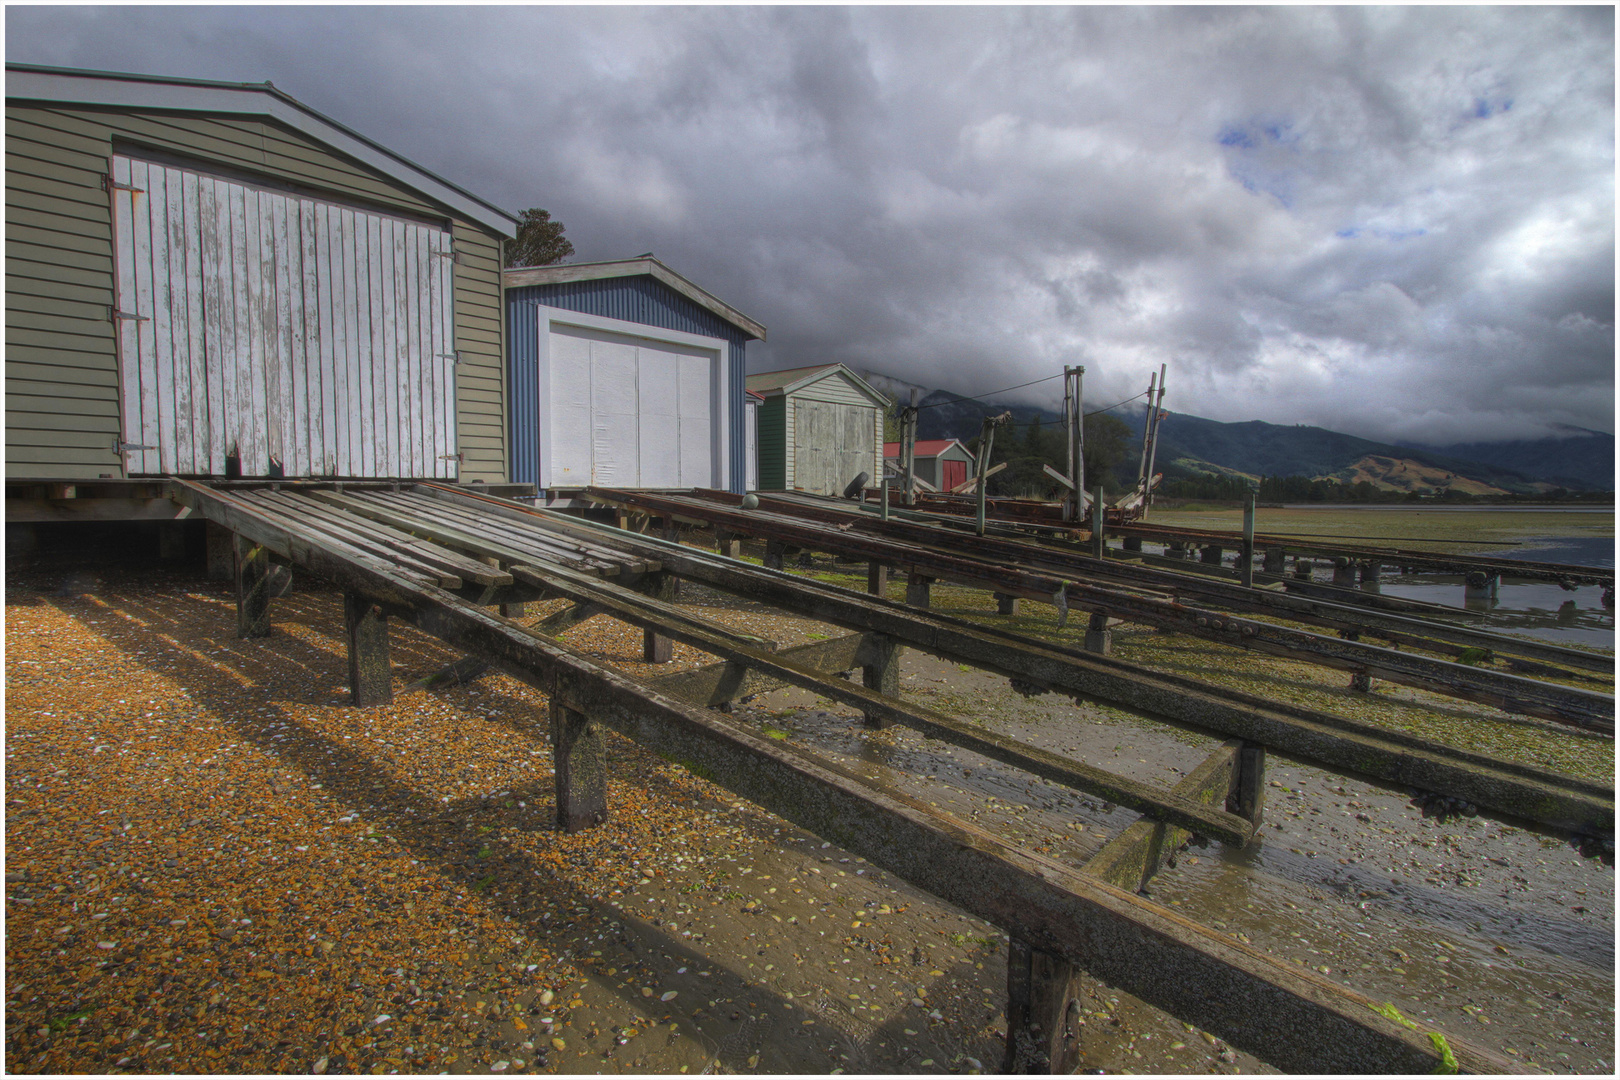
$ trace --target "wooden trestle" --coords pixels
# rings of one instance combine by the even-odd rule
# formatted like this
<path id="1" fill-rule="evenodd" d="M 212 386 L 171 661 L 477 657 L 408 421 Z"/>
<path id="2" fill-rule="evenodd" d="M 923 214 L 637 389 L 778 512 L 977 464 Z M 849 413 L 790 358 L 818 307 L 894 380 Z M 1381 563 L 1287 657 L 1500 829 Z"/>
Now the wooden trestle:
<path id="1" fill-rule="evenodd" d="M 1146 568 L 1122 568 L 1108 561 L 1016 541 L 939 532 L 921 524 L 875 521 L 864 515 L 838 523 L 826 520 L 827 512 L 763 495 L 759 509 L 741 510 L 740 497 L 718 491 L 679 495 L 591 488 L 584 494 L 605 504 L 767 539 L 778 546 L 820 551 L 906 570 L 913 580 L 948 580 L 1057 605 L 1062 617 L 1070 607 L 1172 630 L 1179 633 L 1351 672 L 1365 686 L 1372 677 L 1613 735 L 1614 695 L 1459 663 L 1355 640 L 1364 629 L 1399 644 L 1458 649 L 1457 642 L 1479 639 L 1460 629 L 1356 612 L 1304 598 L 1218 585 Z M 1338 638 L 1230 614 L 1234 611 L 1270 611 L 1285 617 L 1340 628 Z M 1492 634 L 1491 641 L 1506 652 L 1542 656 L 1578 653 L 1532 644 L 1521 648 L 1514 639 Z M 1117 583 L 1098 584 L 1097 576 L 1112 576 Z M 908 601 L 926 606 L 920 591 Z"/>
<path id="2" fill-rule="evenodd" d="M 1009 933 L 1009 1069 L 1066 1072 L 1078 1063 L 1066 1030 L 1078 967 L 1287 1071 L 1428 1073 L 1446 1065 L 1447 1041 L 1387 1018 L 1373 1000 L 1190 921 L 1135 891 L 1190 834 L 1243 845 L 1260 822 L 1266 749 L 1338 769 L 1464 797 L 1482 807 L 1570 830 L 1612 835 L 1612 790 L 1309 711 L 1279 706 L 683 546 L 440 484 L 369 487 L 282 483 L 279 490 L 232 490 L 173 479 L 170 497 L 235 533 L 241 554 L 243 633 L 267 629 L 274 611 L 251 575 L 272 554 L 343 589 L 356 704 L 383 696 L 388 618 L 400 618 L 549 695 L 560 825 L 587 828 L 607 817 L 605 731 L 617 731 Z M 778 744 L 711 707 L 787 683 L 859 707 L 873 724 L 900 723 L 1079 790 L 1136 808 L 1143 816 L 1082 867 L 1060 864 L 792 745 Z M 893 675 L 902 647 L 915 647 L 1012 678 L 1033 689 L 1112 702 L 1150 716 L 1229 737 L 1204 764 L 1171 789 L 1144 784 L 989 733 L 974 725 L 899 700 Z M 641 681 L 488 608 L 559 596 L 574 600 L 576 617 L 602 610 L 657 637 L 685 641 L 718 658 L 708 667 Z M 783 650 L 680 609 L 670 599 L 671 574 L 856 631 L 843 637 Z M 1452 1038 L 1448 1050 L 1463 1071 L 1513 1071 L 1513 1064 Z M 836 673 L 863 667 L 863 686 L 836 677 Z"/>

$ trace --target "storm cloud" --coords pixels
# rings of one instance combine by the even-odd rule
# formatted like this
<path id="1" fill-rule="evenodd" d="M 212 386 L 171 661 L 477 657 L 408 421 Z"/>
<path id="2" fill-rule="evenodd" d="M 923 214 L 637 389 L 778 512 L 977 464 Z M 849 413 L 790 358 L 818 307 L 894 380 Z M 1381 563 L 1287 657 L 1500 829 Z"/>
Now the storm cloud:
<path id="1" fill-rule="evenodd" d="M 1610 8 L 521 8 L 11 8 L 6 12 L 8 60 L 247 82 L 272 80 L 278 88 L 510 211 L 540 205 L 564 223 L 582 261 L 650 252 L 770 328 L 770 342 L 749 347 L 757 369 L 833 361 L 967 394 L 992 390 L 1086 364 L 1088 401 L 1105 404 L 1138 392 L 1162 362 L 1170 365 L 1168 407 L 1216 419 L 1318 424 L 1372 438 L 1449 442 L 1539 436 L 1558 423 L 1614 430 L 1614 14 Z M 1021 391 L 1028 402 L 1053 403 L 1059 382 Z"/>

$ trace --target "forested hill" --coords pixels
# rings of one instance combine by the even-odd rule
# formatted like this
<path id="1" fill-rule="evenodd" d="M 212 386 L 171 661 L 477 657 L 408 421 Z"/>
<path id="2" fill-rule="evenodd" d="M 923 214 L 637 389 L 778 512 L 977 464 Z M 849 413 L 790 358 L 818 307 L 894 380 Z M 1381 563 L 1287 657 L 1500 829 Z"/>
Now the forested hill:
<path id="1" fill-rule="evenodd" d="M 1461 443 L 1444 446 L 1421 446 L 1417 448 L 1452 457 L 1511 469 L 1533 478 L 1573 489 L 1610 490 L 1614 489 L 1615 443 L 1613 434 L 1569 426 L 1562 429 L 1559 436 L 1533 440 Z"/>

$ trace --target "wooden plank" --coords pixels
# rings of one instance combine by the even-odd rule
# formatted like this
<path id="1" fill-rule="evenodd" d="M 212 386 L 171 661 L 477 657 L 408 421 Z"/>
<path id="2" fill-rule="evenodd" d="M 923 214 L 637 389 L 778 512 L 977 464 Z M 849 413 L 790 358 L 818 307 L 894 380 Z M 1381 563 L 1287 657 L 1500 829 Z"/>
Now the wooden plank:
<path id="1" fill-rule="evenodd" d="M 137 321 L 119 319 L 116 324 L 121 407 L 120 436 L 129 442 L 129 434 L 142 431 L 142 400 L 140 386 L 140 342 Z M 114 226 L 114 246 L 116 255 L 115 308 L 122 311 L 124 303 L 130 305 L 129 313 L 139 314 L 133 310 L 137 293 L 135 261 L 136 213 L 132 193 L 119 190 L 113 196 Z M 130 162 L 115 157 L 113 176 L 118 183 L 133 186 Z M 121 471 L 128 471 L 130 457 L 118 453 Z"/>
<path id="2" fill-rule="evenodd" d="M 254 494 L 248 494 L 243 501 L 268 520 L 277 524 L 289 534 L 300 534 L 327 542 L 338 542 L 378 560 L 398 565 L 445 589 L 459 589 L 462 584 L 460 577 L 447 569 L 392 548 L 369 537 L 336 524 L 301 513 L 301 507 L 275 503 Z"/>
<path id="3" fill-rule="evenodd" d="M 627 557 L 606 547 L 575 539 L 562 537 L 543 529 L 525 528 L 519 523 L 481 518 L 465 507 L 437 503 L 433 500 L 383 493 L 376 497 L 406 513 L 418 514 L 428 519 L 452 522 L 469 532 L 478 533 L 485 532 L 536 553 L 541 560 L 594 568 L 607 577 L 622 572 L 637 574 L 656 572 L 659 568 L 656 562 Z"/>
<path id="4" fill-rule="evenodd" d="M 1083 865 L 1082 873 L 1133 892 L 1144 890 L 1149 880 L 1195 832 L 1180 827 L 1145 818 L 1129 826 L 1107 843 Z M 1216 750 L 1171 789 L 1178 795 L 1206 805 L 1223 805 L 1236 783 L 1241 740 L 1231 740 Z"/>
<path id="5" fill-rule="evenodd" d="M 700 668 L 658 677 L 651 683 L 659 692 L 699 706 L 718 706 L 790 685 L 785 681 L 738 662 L 725 660 Z M 835 638 L 772 651 L 805 667 L 831 675 L 851 670 L 872 655 L 871 635 L 853 633 Z"/>
<path id="6" fill-rule="evenodd" d="M 230 270 L 228 208 L 216 181 L 198 178 L 200 278 L 192 287 L 200 287 L 203 295 L 205 376 L 208 416 L 206 472 L 223 476 L 227 450 L 226 403 L 234 394 L 234 365 L 231 359 L 231 313 L 226 311 L 226 281 Z"/>

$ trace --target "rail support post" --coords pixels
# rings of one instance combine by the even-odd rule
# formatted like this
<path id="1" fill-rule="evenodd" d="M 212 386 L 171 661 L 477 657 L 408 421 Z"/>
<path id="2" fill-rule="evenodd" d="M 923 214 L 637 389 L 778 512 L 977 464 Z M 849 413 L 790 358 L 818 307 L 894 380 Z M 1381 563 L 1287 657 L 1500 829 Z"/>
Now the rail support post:
<path id="1" fill-rule="evenodd" d="M 234 573 L 232 539 L 232 533 L 223 526 L 209 519 L 206 523 L 205 535 L 206 553 L 206 577 L 210 580 L 223 581 L 232 579 Z"/>
<path id="2" fill-rule="evenodd" d="M 874 561 L 868 564 L 867 593 L 882 597 L 887 595 L 889 569 L 886 564 Z"/>
<path id="3" fill-rule="evenodd" d="M 1464 600 L 1492 600 L 1497 598 L 1500 579 L 1498 575 L 1484 571 L 1470 571 L 1465 575 Z"/>
<path id="4" fill-rule="evenodd" d="M 518 619 L 527 617 L 529 613 L 529 605 L 525 602 L 518 601 L 516 602 L 504 602 L 499 605 L 499 612 L 501 616 L 511 619 Z"/>
<path id="5" fill-rule="evenodd" d="M 1122 541 L 1122 549 L 1125 551 L 1138 553 L 1142 551 L 1142 538 L 1139 536 L 1126 536 Z"/>
<path id="6" fill-rule="evenodd" d="M 786 546 L 779 540 L 767 540 L 763 564 L 768 569 L 782 570 L 784 558 L 786 554 Z"/>
<path id="7" fill-rule="evenodd" d="M 1010 1074 L 1034 1074 L 1057 1075 L 1074 1073 L 1080 1065 L 1078 972 L 1066 961 L 1014 937 L 1009 942 L 1006 1052 L 1002 1072 Z"/>
<path id="8" fill-rule="evenodd" d="M 926 609 L 930 606 L 932 578 L 912 572 L 908 574 L 906 598 L 906 604 Z"/>
<path id="9" fill-rule="evenodd" d="M 889 636 L 873 634 L 868 640 L 868 662 L 862 665 L 862 682 L 866 688 L 887 697 L 899 697 L 899 668 L 903 647 Z M 888 721 L 872 713 L 865 713 L 864 718 L 865 727 L 879 729 L 889 726 Z"/>
<path id="10" fill-rule="evenodd" d="M 1111 632 L 1108 626 L 1108 617 L 1105 611 L 1091 613 L 1085 635 L 1084 647 L 1086 651 L 1105 656 L 1111 655 Z"/>
<path id="11" fill-rule="evenodd" d="M 1253 588 L 1253 561 L 1255 549 L 1254 533 L 1255 529 L 1256 503 L 1255 496 L 1251 492 L 1244 502 L 1242 525 L 1243 534 L 1238 559 L 1240 585 L 1245 588 Z"/>
<path id="12" fill-rule="evenodd" d="M 1350 690 L 1358 692 L 1370 692 L 1372 683 L 1370 673 L 1363 671 L 1356 671 L 1351 674 L 1349 685 Z"/>
<path id="13" fill-rule="evenodd" d="M 1164 557 L 1177 560 L 1184 560 L 1187 556 L 1187 549 L 1185 543 L 1179 540 L 1170 540 L 1165 546 L 1164 553 Z"/>
<path id="14" fill-rule="evenodd" d="M 268 550 L 237 534 L 232 536 L 237 599 L 237 636 L 244 638 L 268 636 L 271 631 L 269 615 L 270 586 L 269 577 L 270 567 Z"/>
<path id="15" fill-rule="evenodd" d="M 1303 556 L 1296 556 L 1293 576 L 1299 580 L 1311 580 L 1314 569 L 1314 563 L 1309 559 Z"/>
<path id="16" fill-rule="evenodd" d="M 1103 493 L 1103 484 L 1097 483 L 1093 495 L 1091 527 L 1092 556 L 1099 559 L 1106 557 L 1106 510 Z"/>
<path id="17" fill-rule="evenodd" d="M 605 733 L 601 725 L 552 699 L 551 719 L 555 769 L 557 826 L 565 832 L 572 833 L 599 825 L 607 819 Z"/>
<path id="18" fill-rule="evenodd" d="M 1018 615 L 1020 597 L 1001 593 L 994 593 L 998 606 L 998 613 L 1002 615 Z"/>
<path id="19" fill-rule="evenodd" d="M 344 621 L 348 654 L 348 667 L 351 702 L 356 708 L 392 703 L 392 672 L 386 614 L 368 598 L 352 592 L 344 591 Z"/>
<path id="20" fill-rule="evenodd" d="M 1206 545 L 1201 549 L 1200 562 L 1203 564 L 1219 566 L 1223 555 L 1223 549 L 1218 545 Z"/>
<path id="21" fill-rule="evenodd" d="M 715 530 L 716 552 L 723 557 L 734 559 L 741 559 L 741 541 L 737 535 L 720 530 Z"/>
<path id="22" fill-rule="evenodd" d="M 1378 561 L 1365 561 L 1360 564 L 1359 575 L 1360 581 L 1364 584 L 1379 582 L 1381 566 Z"/>
<path id="23" fill-rule="evenodd" d="M 1338 586 L 1353 587 L 1356 583 L 1355 567 L 1349 558 L 1344 556 L 1336 556 L 1333 561 L 1334 570 L 1333 575 L 1333 585 Z"/>
<path id="24" fill-rule="evenodd" d="M 1226 803 L 1226 810 L 1247 819 L 1256 829 L 1261 825 L 1263 815 L 1266 750 L 1262 744 L 1243 741 L 1237 751 L 1230 791 Z"/>
<path id="25" fill-rule="evenodd" d="M 1263 550 L 1262 571 L 1269 574 L 1280 575 L 1284 573 L 1286 564 L 1286 553 L 1283 548 L 1269 547 Z"/>
<path id="26" fill-rule="evenodd" d="M 673 639 L 650 629 L 644 629 L 644 662 L 659 664 L 671 662 L 673 654 Z M 640 590 L 653 599 L 668 603 L 673 602 L 677 592 L 677 577 L 669 572 L 659 572 L 644 583 Z"/>

